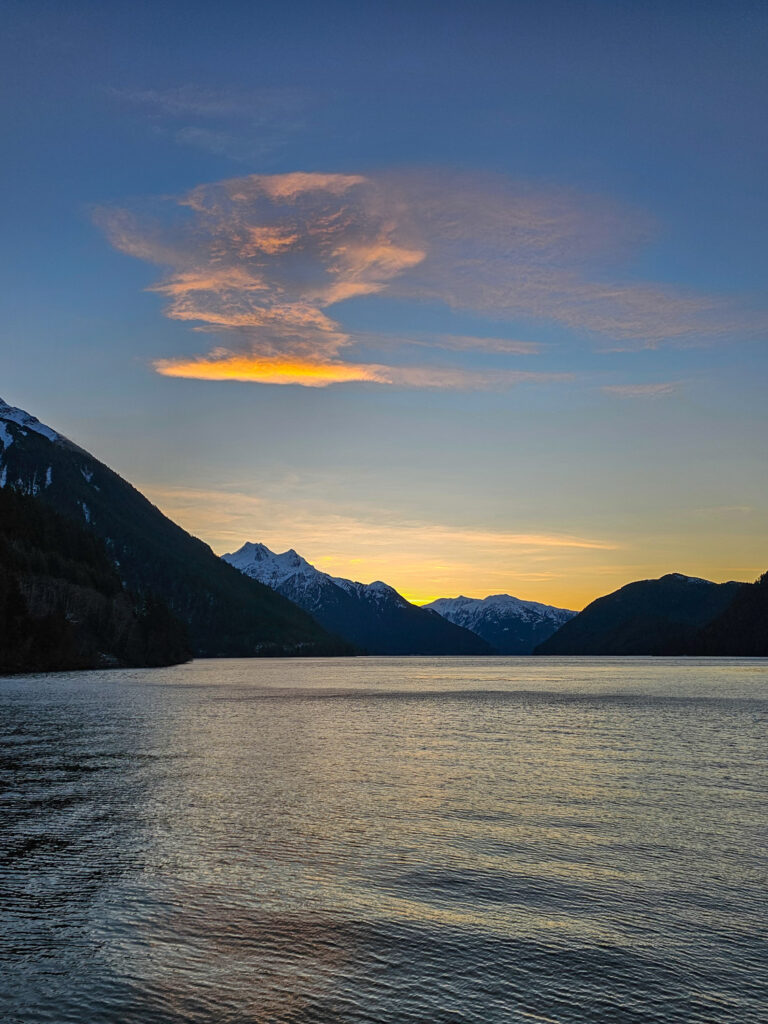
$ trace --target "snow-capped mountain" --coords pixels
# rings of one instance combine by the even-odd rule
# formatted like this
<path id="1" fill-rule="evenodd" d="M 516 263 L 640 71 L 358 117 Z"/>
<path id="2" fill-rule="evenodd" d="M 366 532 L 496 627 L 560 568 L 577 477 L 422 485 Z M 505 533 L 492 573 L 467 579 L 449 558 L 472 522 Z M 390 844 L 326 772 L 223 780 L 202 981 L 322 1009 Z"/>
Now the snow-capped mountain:
<path id="1" fill-rule="evenodd" d="M 336 638 L 328 636 L 312 618 L 270 589 L 249 581 L 222 563 L 206 544 L 182 530 L 126 481 L 92 455 L 28 413 L 0 400 L 0 486 L 51 507 L 57 514 L 74 521 L 101 540 L 127 592 L 160 599 L 188 628 L 194 652 L 202 656 L 248 656 L 261 653 L 348 653 L 348 647 Z"/>
<path id="2" fill-rule="evenodd" d="M 478 636 L 431 611 L 412 605 L 391 587 L 381 581 L 365 584 L 333 576 L 318 570 L 292 549 L 279 554 L 259 543 L 246 543 L 236 552 L 222 556 L 224 560 L 247 576 L 273 588 L 311 614 L 327 629 L 370 654 L 494 654 L 490 646 Z"/>
<path id="3" fill-rule="evenodd" d="M 537 645 L 547 639 L 577 613 L 573 611 L 519 599 L 506 594 L 500 594 L 477 599 L 460 596 L 456 598 L 440 598 L 425 606 L 453 623 L 476 633 L 500 653 L 517 655 L 530 654 Z"/>
<path id="4" fill-rule="evenodd" d="M 0 441 L 4 450 L 13 443 L 15 432 L 9 429 L 11 423 L 22 429 L 20 433 L 24 434 L 30 430 L 52 441 L 59 441 L 64 440 L 62 436 L 41 422 L 35 417 L 21 409 L 11 406 L 0 398 Z"/>

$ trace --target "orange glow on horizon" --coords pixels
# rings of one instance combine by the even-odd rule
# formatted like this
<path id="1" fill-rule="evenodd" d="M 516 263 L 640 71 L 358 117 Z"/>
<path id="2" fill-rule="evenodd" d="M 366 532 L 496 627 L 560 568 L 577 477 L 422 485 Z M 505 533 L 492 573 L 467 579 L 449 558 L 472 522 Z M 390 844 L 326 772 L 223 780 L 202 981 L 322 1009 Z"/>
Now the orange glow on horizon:
<path id="1" fill-rule="evenodd" d="M 729 580 L 754 581 L 764 569 L 765 557 L 750 530 L 731 530 L 725 541 L 705 517 L 694 517 L 685 536 L 658 537 L 649 558 L 648 543 L 623 533 L 601 537 L 542 532 L 516 532 L 402 519 L 378 511 L 342 510 L 328 500 L 307 499 L 289 478 L 261 484 L 259 493 L 202 488 L 168 487 L 165 483 L 141 481 L 143 491 L 172 519 L 210 544 L 217 554 L 238 550 L 245 541 L 261 541 L 278 554 L 292 547 L 323 573 L 367 583 L 382 579 L 413 604 L 424 605 L 438 598 L 463 596 L 475 599 L 506 593 L 518 598 L 578 610 L 590 602 L 629 583 L 676 572 L 720 582 Z"/>

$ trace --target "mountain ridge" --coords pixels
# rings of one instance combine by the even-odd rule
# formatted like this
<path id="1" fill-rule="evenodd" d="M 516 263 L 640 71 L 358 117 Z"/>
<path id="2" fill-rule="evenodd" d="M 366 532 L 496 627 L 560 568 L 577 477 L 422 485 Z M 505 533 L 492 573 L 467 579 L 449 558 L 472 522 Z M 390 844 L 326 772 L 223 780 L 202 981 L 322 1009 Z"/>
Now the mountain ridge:
<path id="1" fill-rule="evenodd" d="M 247 579 L 220 560 L 210 547 L 175 524 L 134 487 L 98 459 L 28 413 L 0 400 L 0 485 L 35 498 L 92 530 L 102 540 L 126 587 L 139 595 L 153 595 L 163 600 L 174 615 L 187 625 L 196 656 L 229 656 L 333 654 L 351 653 L 348 645 L 327 633 L 313 618 L 269 588 Z"/>
<path id="2" fill-rule="evenodd" d="M 277 554 L 261 543 L 246 542 L 238 551 L 222 555 L 222 559 L 245 574 L 274 588 L 311 614 L 327 629 L 343 637 L 362 651 L 373 654 L 494 654 L 494 650 L 481 637 L 446 620 L 433 611 L 412 605 L 393 588 L 382 581 L 365 584 L 321 572 L 293 549 Z"/>
<path id="3" fill-rule="evenodd" d="M 670 573 L 658 578 L 634 581 L 592 602 L 533 651 L 538 655 L 671 655 L 688 653 L 696 635 L 705 625 L 726 610 L 744 584 L 734 581 L 719 584 L 678 573 Z"/>
<path id="4" fill-rule="evenodd" d="M 523 600 L 508 594 L 496 594 L 481 598 L 468 598 L 462 595 L 455 598 L 440 598 L 424 606 L 435 611 L 454 623 L 470 630 L 480 636 L 501 654 L 522 655 L 531 654 L 537 645 L 545 640 L 577 613 L 573 611 L 537 602 Z"/>
<path id="5" fill-rule="evenodd" d="M 765 572 L 753 583 L 744 584 L 736 593 L 732 602 L 718 615 L 703 626 L 692 640 L 686 653 L 725 657 L 729 656 L 744 657 L 768 657 L 768 572 Z"/>

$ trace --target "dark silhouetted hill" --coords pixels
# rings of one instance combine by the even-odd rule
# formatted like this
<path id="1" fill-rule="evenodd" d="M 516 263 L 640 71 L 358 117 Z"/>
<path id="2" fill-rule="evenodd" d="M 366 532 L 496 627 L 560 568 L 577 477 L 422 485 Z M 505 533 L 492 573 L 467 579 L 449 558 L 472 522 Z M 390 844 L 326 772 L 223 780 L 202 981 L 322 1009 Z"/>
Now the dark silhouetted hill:
<path id="1" fill-rule="evenodd" d="M 139 598 L 126 591 L 100 540 L 77 523 L 63 517 L 38 500 L 4 489 L 0 490 L 0 672 L 26 672 L 118 666 L 144 667 L 172 664 L 189 660 L 192 654 L 186 629 L 157 598 Z"/>
<path id="2" fill-rule="evenodd" d="M 43 502 L 65 517 L 75 521 L 100 538 L 125 588 L 147 600 L 158 598 L 187 626 L 195 656 L 309 655 L 349 653 L 349 646 L 330 635 L 308 614 L 274 591 L 242 575 L 215 555 L 208 546 L 176 525 L 132 486 L 97 459 L 33 417 L 0 401 L 0 485 Z"/>
<path id="3" fill-rule="evenodd" d="M 725 611 L 745 584 L 734 582 L 719 584 L 678 574 L 669 574 L 658 579 L 633 582 L 612 593 L 594 601 L 534 650 L 537 655 L 657 655 L 690 653 L 695 637 L 703 627 Z"/>
<path id="4" fill-rule="evenodd" d="M 730 605 L 698 632 L 687 653 L 708 655 L 746 657 L 768 657 L 768 573 L 764 573 L 755 583 L 743 585 L 736 593 Z"/>

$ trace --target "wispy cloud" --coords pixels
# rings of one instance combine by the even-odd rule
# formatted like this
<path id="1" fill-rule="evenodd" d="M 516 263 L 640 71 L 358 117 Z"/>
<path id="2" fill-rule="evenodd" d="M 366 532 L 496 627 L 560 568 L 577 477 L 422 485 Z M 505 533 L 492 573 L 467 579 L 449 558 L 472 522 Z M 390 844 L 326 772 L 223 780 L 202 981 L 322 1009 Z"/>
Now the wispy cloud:
<path id="1" fill-rule="evenodd" d="M 367 582 L 383 578 L 412 600 L 423 601 L 464 592 L 478 597 L 505 590 L 526 597 L 533 588 L 565 577 L 577 567 L 598 566 L 622 547 L 610 538 L 531 530 L 484 529 L 405 518 L 385 509 L 339 508 L 338 504 L 311 498 L 289 480 L 282 480 L 258 496 L 233 489 L 176 488 L 144 486 L 151 499 L 186 528 L 208 540 L 219 554 L 236 549 L 246 540 L 259 540 L 278 551 L 293 547 L 324 571 Z"/>
<path id="2" fill-rule="evenodd" d="M 101 210 L 97 216 L 116 248 L 162 267 L 163 276 L 153 289 L 168 298 L 167 316 L 228 337 L 207 355 L 156 362 L 163 375 L 323 386 L 348 381 L 453 387 L 463 372 L 468 387 L 480 386 L 478 374 L 456 368 L 404 367 L 355 361 L 348 350 L 373 340 L 346 329 L 340 319 L 345 301 L 368 296 L 432 302 L 493 317 L 559 324 L 606 347 L 647 347 L 748 332 L 761 321 L 725 299 L 658 285 L 612 280 L 604 268 L 646 241 L 653 229 L 647 218 L 598 199 L 555 189 L 536 189 L 502 180 L 420 174 L 378 175 L 296 172 L 277 175 L 254 175 L 203 186 L 145 211 Z M 483 352 L 514 356 L 535 355 L 537 343 L 457 334 L 379 339 L 381 350 L 391 353 L 399 344 L 450 352 Z M 669 394 L 673 384 L 607 388 L 624 397 Z M 547 378 L 504 371 L 488 376 L 507 384 Z M 193 99 L 176 97 L 174 105 L 193 105 Z"/>
<path id="3" fill-rule="evenodd" d="M 149 120 L 155 131 L 183 145 L 190 145 L 238 161 L 262 160 L 284 147 L 287 142 L 305 128 L 307 111 L 312 106 L 312 98 L 302 91 L 291 88 L 251 90 L 213 90 L 187 84 L 175 88 L 159 89 L 113 90 L 112 95 L 119 101 L 132 107 Z"/>
<path id="4" fill-rule="evenodd" d="M 466 550 L 482 550 L 491 554 L 507 551 L 548 552 L 557 549 L 614 551 L 622 546 L 613 540 L 575 535 L 564 532 L 547 532 L 482 529 L 409 519 L 379 511 L 378 516 L 353 510 L 340 512 L 336 504 L 328 505 L 317 499 L 308 500 L 288 479 L 259 496 L 231 489 L 213 489 L 178 487 L 149 488 L 153 498 L 165 508 L 201 516 L 208 525 L 207 534 L 214 523 L 219 537 L 218 547 L 241 538 L 244 525 L 249 524 L 251 529 L 275 531 L 275 523 L 279 523 L 280 534 L 295 533 L 306 539 L 308 531 L 323 543 L 331 538 L 343 539 L 348 551 L 350 534 L 368 546 L 372 541 L 388 549 L 401 543 L 418 543 L 426 548 L 433 544 L 446 544 Z M 277 495 L 287 490 L 291 492 L 290 500 L 281 500 Z M 222 534 L 219 528 L 223 523 L 226 527 Z M 233 533 L 229 528 L 233 524 L 237 527 Z"/>
<path id="5" fill-rule="evenodd" d="M 709 517 L 732 516 L 748 516 L 755 512 L 755 508 L 750 505 L 719 505 L 697 508 L 693 510 L 696 515 Z"/>
<path id="6" fill-rule="evenodd" d="M 149 113 L 173 116 L 197 116 L 207 118 L 218 118 L 248 113 L 259 100 L 259 94 L 246 94 L 229 91 L 226 92 L 202 88 L 189 84 L 163 89 L 114 90 L 113 95 L 127 102 L 146 109 Z M 274 99 L 274 94 L 261 94 L 261 101 Z"/>
<path id="7" fill-rule="evenodd" d="M 511 338 L 461 335 L 454 335 L 442 333 L 422 334 L 408 334 L 407 339 L 402 336 L 380 334 L 376 335 L 359 333 L 355 335 L 359 342 L 381 349 L 401 349 L 407 346 L 417 348 L 435 349 L 448 352 L 487 353 L 507 355 L 539 355 L 544 347 L 541 343 L 521 340 Z"/>
<path id="8" fill-rule="evenodd" d="M 601 390 L 605 393 L 623 398 L 640 398 L 653 399 L 671 396 L 678 393 L 682 386 L 681 382 L 661 382 L 645 384 L 604 386 Z"/>

